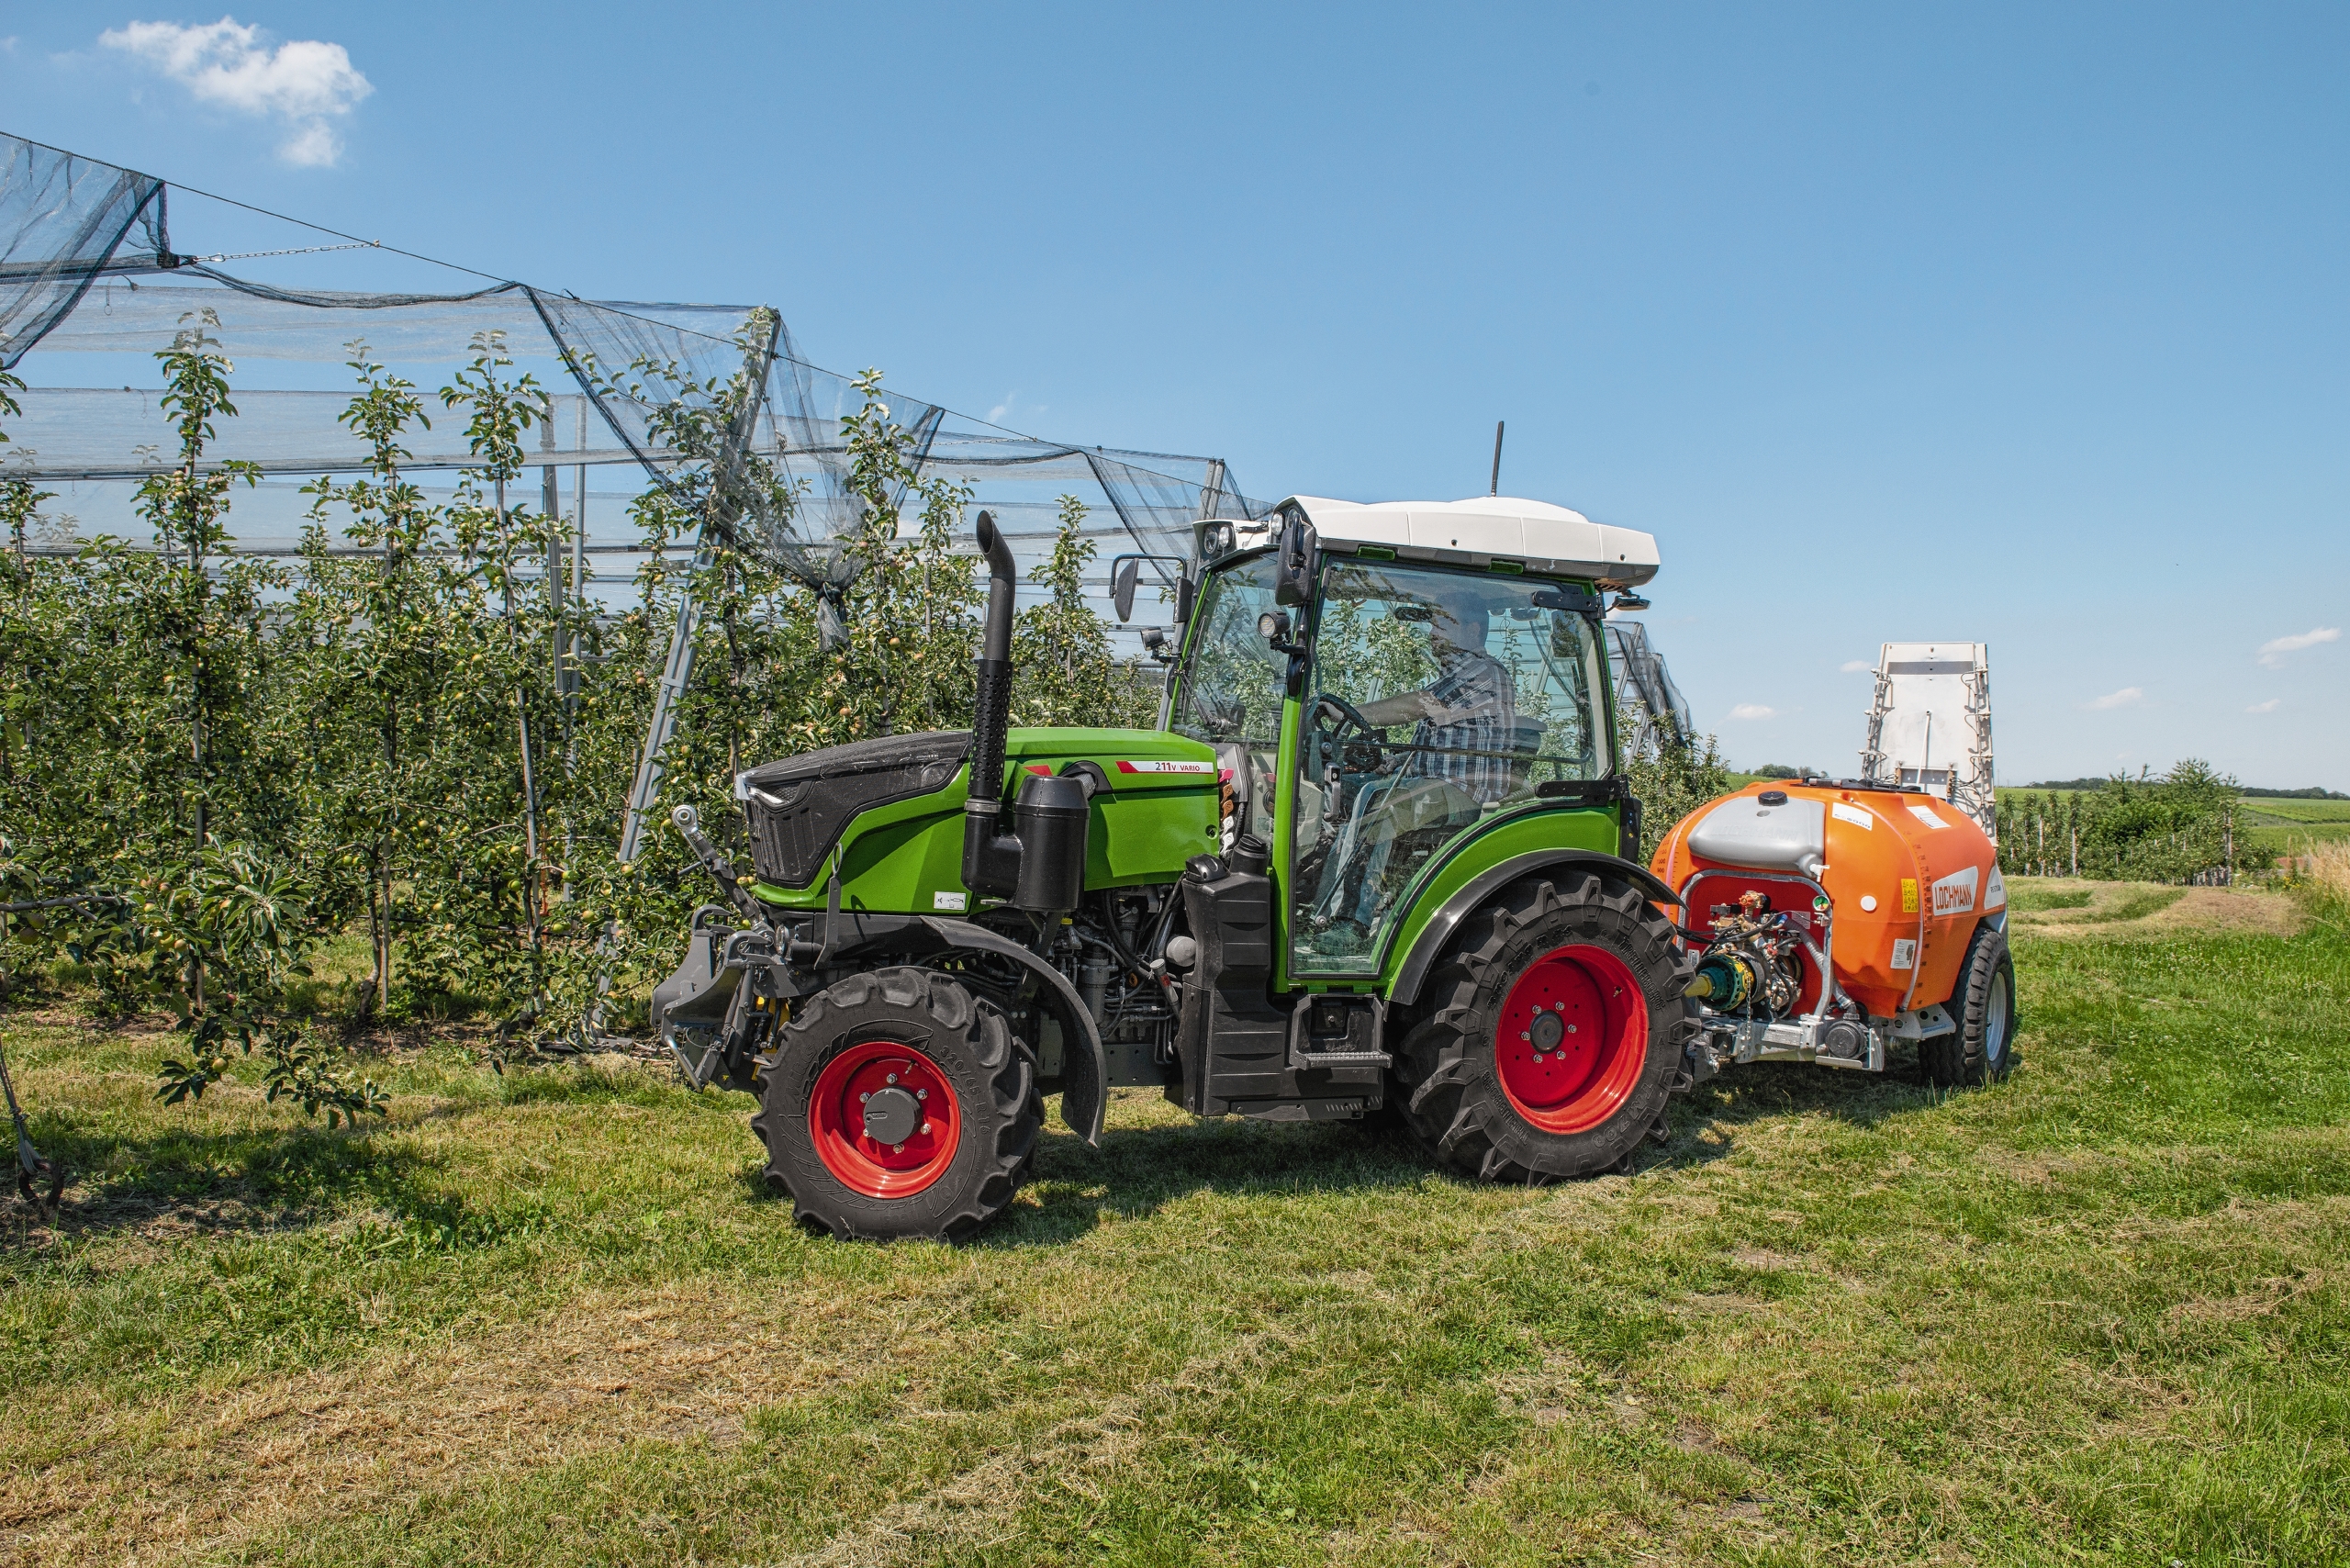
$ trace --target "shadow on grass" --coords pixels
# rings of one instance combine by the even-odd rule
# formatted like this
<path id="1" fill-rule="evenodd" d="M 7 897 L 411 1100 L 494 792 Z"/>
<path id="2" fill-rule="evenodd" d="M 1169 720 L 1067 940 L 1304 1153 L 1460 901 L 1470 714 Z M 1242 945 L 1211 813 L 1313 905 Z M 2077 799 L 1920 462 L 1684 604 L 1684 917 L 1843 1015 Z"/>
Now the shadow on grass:
<path id="1" fill-rule="evenodd" d="M 114 1234 L 262 1234 L 297 1231 L 331 1219 L 362 1203 L 402 1217 L 437 1217 L 449 1201 L 439 1192 L 442 1160 L 375 1139 L 372 1127 L 330 1129 L 320 1125 L 214 1131 L 182 1126 L 139 1137 L 98 1134 L 69 1124 L 48 1128 L 41 1146 L 64 1166 L 69 1182 L 62 1205 L 47 1228 L 55 1238 L 95 1238 Z"/>
<path id="2" fill-rule="evenodd" d="M 1735 1150 L 1737 1130 L 1759 1123 L 1807 1114 L 1826 1114 L 1856 1129 L 1874 1130 L 1892 1117 L 1935 1105 L 1953 1094 L 1980 1092 L 1940 1088 L 1922 1081 L 1913 1051 L 1905 1051 L 1878 1074 L 1787 1062 L 1757 1062 L 1734 1067 L 1667 1104 L 1672 1136 L 1664 1149 L 1651 1144 L 1643 1164 L 1707 1164 Z M 1717 1142 L 1698 1137 L 1699 1132 L 1714 1132 Z"/>
<path id="3" fill-rule="evenodd" d="M 1105 1214 L 1123 1218 L 1145 1218 L 1169 1203 L 1208 1191 L 1238 1195 L 1386 1191 L 1399 1194 L 1447 1172 L 1422 1151 L 1401 1127 L 1385 1120 L 1316 1124 L 1278 1124 L 1225 1118 L 1200 1122 L 1111 1130 L 1099 1149 L 1088 1149 L 1070 1134 L 1049 1135 L 1040 1143 L 1028 1190 L 1037 1205 L 1020 1205 L 974 1240 L 973 1246 L 994 1248 L 1052 1246 L 1069 1242 L 1096 1227 Z"/>
<path id="4" fill-rule="evenodd" d="M 1093 1229 L 1104 1214 L 1140 1218 L 1180 1198 L 1209 1190 L 1238 1194 L 1383 1191 L 1399 1194 L 1434 1180 L 1472 1187 L 1477 1181 L 1432 1157 L 1393 1119 L 1318 1124 L 1272 1124 L 1229 1119 L 1112 1130 L 1093 1151 L 1069 1136 L 1048 1137 L 1040 1148 L 1030 1187 L 1040 1206 L 1020 1206 L 974 1241 L 980 1246 L 1051 1246 Z M 1643 1140 L 1633 1152 L 1633 1173 L 1701 1166 L 1734 1150 L 1738 1128 L 1791 1115 L 1824 1113 L 1858 1128 L 1873 1128 L 1896 1115 L 1933 1104 L 1946 1092 L 1918 1082 L 1914 1058 L 1904 1056 L 1880 1076 L 1796 1064 L 1750 1063 L 1667 1103 L 1669 1141 Z M 1715 1132 L 1718 1141 L 1695 1137 L 1701 1129 Z"/>

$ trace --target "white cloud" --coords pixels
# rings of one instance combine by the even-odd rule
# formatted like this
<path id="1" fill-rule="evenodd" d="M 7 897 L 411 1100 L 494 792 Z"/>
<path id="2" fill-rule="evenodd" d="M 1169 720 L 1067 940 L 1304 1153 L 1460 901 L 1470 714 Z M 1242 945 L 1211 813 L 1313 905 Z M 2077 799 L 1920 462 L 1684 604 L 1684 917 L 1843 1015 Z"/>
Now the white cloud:
<path id="1" fill-rule="evenodd" d="M 1877 666 L 1865 660 L 1854 659 L 1847 661 L 1840 666 L 1841 672 L 1848 673 L 1871 672 Z"/>
<path id="2" fill-rule="evenodd" d="M 2092 711 L 2109 711 L 2143 704 L 2144 697 L 2143 689 L 2136 687 L 2128 687 L 2114 692 L 2101 696 L 2080 705 L 2084 708 Z"/>
<path id="3" fill-rule="evenodd" d="M 2341 629 L 2320 627 L 2306 633 L 2277 637 L 2263 644 L 2258 651 L 2259 661 L 2263 666 L 2273 668 L 2279 666 L 2285 655 L 2339 641 L 2343 634 Z"/>
<path id="4" fill-rule="evenodd" d="M 2263 714 L 2276 711 L 2281 706 L 2281 700 L 2274 698 L 2251 705 L 2244 711 L 2249 713 Z"/>
<path id="5" fill-rule="evenodd" d="M 1025 420 L 1046 413 L 1048 409 L 1048 405 L 1022 405 L 1019 401 L 1019 393 L 1015 390 L 1006 395 L 1004 400 L 991 408 L 986 418 L 988 422 L 1001 424 L 1014 419 Z"/>
<path id="6" fill-rule="evenodd" d="M 1775 717 L 1778 711 L 1770 706 L 1752 703 L 1739 703 L 1731 709 L 1729 716 L 1734 720 L 1762 720 Z"/>
<path id="7" fill-rule="evenodd" d="M 100 45 L 124 52 L 186 88 L 196 100 L 254 117 L 276 119 L 285 125 L 286 136 L 278 151 L 286 162 L 302 166 L 332 166 L 340 157 L 342 144 L 332 125 L 375 89 L 353 66 L 343 45 L 314 40 L 291 40 L 268 48 L 264 32 L 224 16 L 218 22 L 197 25 L 137 21 L 100 34 Z"/>

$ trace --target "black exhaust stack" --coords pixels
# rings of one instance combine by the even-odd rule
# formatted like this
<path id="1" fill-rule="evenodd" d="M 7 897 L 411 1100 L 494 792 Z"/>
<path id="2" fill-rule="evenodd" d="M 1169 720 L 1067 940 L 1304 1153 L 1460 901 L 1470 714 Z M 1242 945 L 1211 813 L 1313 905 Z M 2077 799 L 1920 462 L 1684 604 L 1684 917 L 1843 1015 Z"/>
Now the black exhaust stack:
<path id="1" fill-rule="evenodd" d="M 1017 800 L 1015 834 L 999 834 L 1012 678 L 1011 651 L 1017 574 L 1013 555 L 989 511 L 979 512 L 976 533 L 990 569 L 989 605 L 979 661 L 962 872 L 965 885 L 974 896 L 1007 900 L 1016 908 L 1041 913 L 1064 913 L 1075 908 L 1081 898 L 1090 824 L 1091 781 L 1081 777 L 1026 776 Z"/>
<path id="2" fill-rule="evenodd" d="M 1017 577 L 1013 556 L 989 511 L 981 510 L 975 522 L 978 542 L 988 561 L 990 578 L 988 606 L 980 655 L 977 662 L 977 689 L 962 868 L 963 882 L 974 896 L 1009 898 L 1016 889 L 1021 854 L 1020 837 L 996 832 L 1002 797 L 1004 752 L 1012 683 L 1011 648 Z"/>

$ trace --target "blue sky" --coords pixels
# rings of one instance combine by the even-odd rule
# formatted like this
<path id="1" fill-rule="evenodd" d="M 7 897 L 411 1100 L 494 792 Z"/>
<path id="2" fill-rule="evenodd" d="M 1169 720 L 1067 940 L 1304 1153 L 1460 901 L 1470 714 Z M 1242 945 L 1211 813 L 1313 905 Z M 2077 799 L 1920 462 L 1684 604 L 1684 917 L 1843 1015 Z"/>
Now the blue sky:
<path id="1" fill-rule="evenodd" d="M 219 12 L 163 10 L 15 6 L 0 16 L 0 128 L 484 269 L 595 297 L 774 302 L 818 363 L 882 368 L 911 392 L 1054 438 L 1225 455 L 1251 494 L 1456 498 L 1483 490 L 1494 419 L 1510 422 L 1503 487 L 1657 534 L 1666 561 L 1649 621 L 1699 715 L 1737 761 L 1852 767 L 1876 644 L 1890 638 L 1989 642 L 2001 778 L 2018 782 L 2207 756 L 2255 784 L 2349 787 L 2350 465 L 2350 214 L 2341 185 L 2350 142 L 2350 11 L 2338 6 L 1156 7 L 241 6 L 200 58 L 172 47 Z"/>

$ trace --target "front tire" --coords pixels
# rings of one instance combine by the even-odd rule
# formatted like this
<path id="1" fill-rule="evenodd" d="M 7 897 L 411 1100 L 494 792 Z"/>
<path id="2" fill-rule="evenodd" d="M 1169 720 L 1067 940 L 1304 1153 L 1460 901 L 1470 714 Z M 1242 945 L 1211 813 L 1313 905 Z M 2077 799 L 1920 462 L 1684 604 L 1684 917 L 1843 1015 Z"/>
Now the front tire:
<path id="1" fill-rule="evenodd" d="M 751 1124 L 768 1150 L 767 1183 L 791 1195 L 798 1219 L 842 1238 L 965 1239 L 1010 1205 L 1034 1151 L 1042 1120 L 1034 1058 L 997 1013 L 954 980 L 934 971 L 901 967 L 852 976 L 808 1001 L 786 1026 L 764 1069 L 762 1108 Z"/>
<path id="2" fill-rule="evenodd" d="M 1627 1169 L 1638 1144 L 1660 1118 L 1696 1014 L 1683 995 L 1693 969 L 1669 922 L 1629 886 L 1586 873 L 1568 882 L 1518 882 L 1474 916 L 1428 986 L 1429 1013 L 1404 1038 L 1398 1053 L 1403 1114 L 1419 1140 L 1441 1159 L 1483 1180 L 1523 1183 Z"/>
<path id="3" fill-rule="evenodd" d="M 1948 1087 L 1977 1085 L 2003 1079 L 2013 1063 L 2012 1043 L 2018 1025 L 2012 958 L 2003 932 L 1986 922 L 1977 924 L 1950 1007 L 1958 1016 L 1959 1029 L 1919 1042 L 1919 1064 L 1925 1077 L 1933 1084 Z"/>

